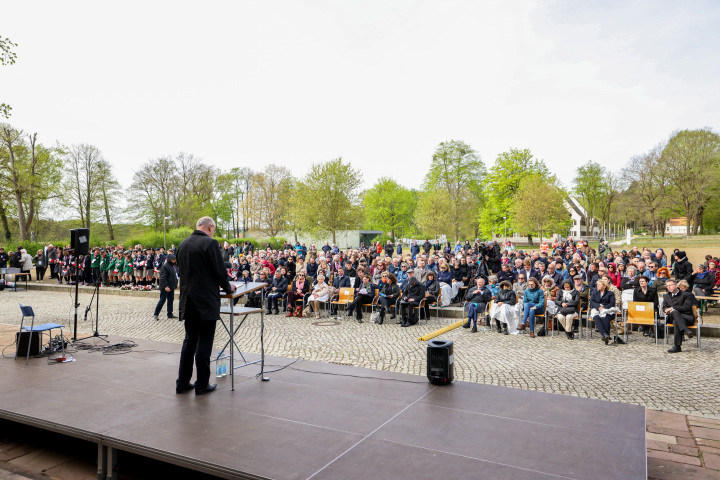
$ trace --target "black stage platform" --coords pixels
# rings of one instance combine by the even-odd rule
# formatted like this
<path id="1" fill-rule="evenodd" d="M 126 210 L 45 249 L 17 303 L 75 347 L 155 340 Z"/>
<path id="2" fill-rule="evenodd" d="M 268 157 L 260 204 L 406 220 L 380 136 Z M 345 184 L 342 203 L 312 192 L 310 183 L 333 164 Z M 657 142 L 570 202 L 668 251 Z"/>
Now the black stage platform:
<path id="1" fill-rule="evenodd" d="M 646 479 L 645 411 L 643 407 L 462 382 L 443 387 L 430 385 L 423 377 L 300 360 L 282 371 L 271 372 L 294 361 L 286 358 L 265 357 L 269 383 L 255 378 L 259 365 L 236 370 L 235 392 L 229 391 L 230 377 L 220 378 L 218 392 L 205 396 L 174 394 L 179 345 L 137 339 L 138 346 L 131 353 L 113 356 L 84 351 L 76 352 L 77 363 L 47 365 L 46 359 L 33 359 L 27 367 L 22 360 L 0 359 L 0 417 L 98 443 L 102 466 L 114 463 L 118 449 L 226 478 L 313 479 L 558 479 Z M 103 469 L 101 473 L 111 479 L 113 471 Z"/>

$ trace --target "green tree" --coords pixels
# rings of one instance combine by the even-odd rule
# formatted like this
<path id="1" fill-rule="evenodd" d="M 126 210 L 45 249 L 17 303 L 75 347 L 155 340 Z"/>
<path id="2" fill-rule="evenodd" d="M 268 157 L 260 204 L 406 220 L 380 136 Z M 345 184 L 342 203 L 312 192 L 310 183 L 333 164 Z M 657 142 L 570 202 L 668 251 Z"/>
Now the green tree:
<path id="1" fill-rule="evenodd" d="M 37 134 L 27 135 L 22 131 L 5 124 L 0 124 L 0 192 L 5 191 L 14 199 L 14 205 L 3 204 L 4 215 L 14 215 L 18 222 L 20 238 L 25 241 L 30 239 L 30 232 L 38 210 L 43 202 L 54 197 L 57 191 L 57 186 L 54 180 L 60 177 L 62 163 L 58 155 L 59 149 L 45 147 L 37 142 Z"/>
<path id="2" fill-rule="evenodd" d="M 17 44 L 12 42 L 7 38 L 0 37 L 0 65 L 11 65 L 15 63 L 17 57 L 16 53 L 12 49 L 13 47 L 17 47 Z M 6 118 L 10 118 L 12 107 L 4 103 L 0 104 L 0 115 Z"/>
<path id="3" fill-rule="evenodd" d="M 537 235 L 541 242 L 546 233 L 566 232 L 571 224 L 571 216 L 565 206 L 566 195 L 559 186 L 554 177 L 547 178 L 542 174 L 535 173 L 525 177 L 521 180 L 519 188 L 514 197 L 510 210 L 513 228 L 516 232 L 524 232 L 531 240 L 533 235 Z"/>
<path id="4" fill-rule="evenodd" d="M 92 215 L 101 208 L 100 183 L 100 162 L 104 161 L 101 151 L 93 145 L 85 144 L 78 144 L 65 149 L 67 153 L 65 157 L 65 179 L 63 183 L 63 190 L 68 194 L 61 199 L 66 207 L 77 212 L 80 218 L 82 227 L 91 228 Z"/>
<path id="5" fill-rule="evenodd" d="M 499 154 L 489 172 L 484 179 L 484 186 L 487 197 L 487 203 L 480 216 L 481 230 L 484 236 L 489 237 L 495 232 L 504 230 L 505 221 L 503 217 L 507 217 L 508 225 L 512 225 L 512 207 L 515 195 L 519 192 L 522 180 L 531 175 L 539 175 L 544 179 L 549 178 L 550 173 L 543 160 L 535 159 L 529 149 L 513 149 Z"/>
<path id="6" fill-rule="evenodd" d="M 662 153 L 662 162 L 670 185 L 674 187 L 675 198 L 679 199 L 685 216 L 688 235 L 696 235 L 703 220 L 703 215 L 709 201 L 719 191 L 714 188 L 720 178 L 720 136 L 708 128 L 694 130 L 684 130 L 673 133 Z"/>
<path id="7" fill-rule="evenodd" d="M 98 186 L 100 201 L 103 214 L 104 214 L 110 240 L 115 240 L 112 217 L 116 214 L 117 205 L 114 199 L 121 193 L 121 187 L 114 175 L 110 163 L 103 159 L 98 164 L 98 171 L 99 175 Z"/>
<path id="8" fill-rule="evenodd" d="M 363 203 L 365 210 L 365 217 L 368 228 L 373 229 L 379 229 L 385 232 L 390 232 L 392 238 L 396 239 L 396 231 L 401 227 L 409 228 L 417 203 L 412 191 L 402 186 L 392 179 L 387 177 L 381 177 L 372 188 L 365 192 Z"/>
<path id="9" fill-rule="evenodd" d="M 578 202 L 584 211 L 586 230 L 588 236 L 592 236 L 593 231 L 600 207 L 601 202 L 605 200 L 608 187 L 606 178 L 607 172 L 600 164 L 589 160 L 587 163 L 577 168 L 575 176 L 573 180 L 573 192 Z"/>
<path id="10" fill-rule="evenodd" d="M 358 170 L 353 169 L 350 163 L 344 163 L 341 157 L 327 162 L 314 164 L 303 179 L 304 197 L 305 206 L 302 210 L 300 222 L 303 230 L 313 234 L 328 235 L 332 237 L 332 242 L 336 244 L 336 235 L 338 231 L 356 229 L 362 222 L 362 200 L 360 190 L 362 182 L 362 173 Z"/>
<path id="11" fill-rule="evenodd" d="M 466 235 L 477 234 L 478 224 L 477 220 L 483 202 L 483 191 L 481 180 L 485 175 L 485 166 L 475 151 L 468 145 L 460 141 L 441 142 L 433 154 L 429 172 L 425 176 L 419 201 L 422 207 L 417 210 L 415 218 L 419 227 L 427 229 L 434 225 L 437 230 L 452 234 L 456 240 Z M 434 194 L 437 202 L 435 212 L 431 212 L 428 194 Z"/>

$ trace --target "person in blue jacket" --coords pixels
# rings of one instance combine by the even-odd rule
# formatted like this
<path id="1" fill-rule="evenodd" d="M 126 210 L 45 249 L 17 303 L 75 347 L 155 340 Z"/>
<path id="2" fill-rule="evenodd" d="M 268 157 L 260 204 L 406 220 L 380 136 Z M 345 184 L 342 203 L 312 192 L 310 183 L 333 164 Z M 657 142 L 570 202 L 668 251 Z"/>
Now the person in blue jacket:
<path id="1" fill-rule="evenodd" d="M 525 291 L 523 298 L 523 314 L 522 323 L 518 326 L 518 330 L 524 330 L 528 325 L 530 330 L 530 337 L 534 339 L 535 317 L 537 315 L 543 315 L 545 308 L 545 297 L 544 293 L 540 287 L 538 280 L 534 277 L 530 277 L 528 281 L 528 287 Z"/>

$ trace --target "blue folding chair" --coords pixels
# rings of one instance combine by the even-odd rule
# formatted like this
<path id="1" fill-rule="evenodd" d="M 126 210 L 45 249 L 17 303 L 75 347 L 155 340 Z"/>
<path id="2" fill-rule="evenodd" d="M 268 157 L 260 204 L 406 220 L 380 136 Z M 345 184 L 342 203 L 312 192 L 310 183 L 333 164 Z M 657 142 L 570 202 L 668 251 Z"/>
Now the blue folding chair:
<path id="1" fill-rule="evenodd" d="M 50 323 L 34 326 L 35 315 L 32 307 L 20 304 L 20 308 L 22 313 L 21 324 L 19 333 L 26 331 L 30 332 L 27 349 L 26 361 L 26 365 L 28 364 L 32 341 L 32 336 L 34 332 L 40 332 L 49 331 L 50 338 L 52 338 L 51 330 L 59 328 L 61 332 L 61 345 L 63 356 L 64 358 L 64 342 L 62 338 L 62 330 L 64 326 L 54 323 Z M 29 328 L 24 325 L 24 320 L 27 316 L 31 318 L 31 325 Z M 20 336 L 18 334 L 18 345 L 19 347 Z M 18 348 L 16 348 L 15 359 L 17 358 L 17 352 Z"/>

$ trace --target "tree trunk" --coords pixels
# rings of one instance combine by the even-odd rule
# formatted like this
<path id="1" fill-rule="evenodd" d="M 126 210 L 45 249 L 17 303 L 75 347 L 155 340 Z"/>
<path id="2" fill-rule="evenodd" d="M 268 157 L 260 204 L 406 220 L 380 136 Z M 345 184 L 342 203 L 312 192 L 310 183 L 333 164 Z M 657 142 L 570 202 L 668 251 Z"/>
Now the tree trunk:
<path id="1" fill-rule="evenodd" d="M 2 221 L 2 225 L 4 230 L 4 235 L 5 239 L 9 242 L 11 239 L 11 234 L 9 224 L 7 217 L 6 211 L 1 197 L 0 198 L 0 220 Z"/>
<path id="2" fill-rule="evenodd" d="M 688 236 L 692 235 L 690 224 L 691 224 L 691 217 L 688 212 L 688 214 L 686 214 L 686 236 Z"/>
<path id="3" fill-rule="evenodd" d="M 102 188 L 103 199 L 103 203 L 105 212 L 106 220 L 108 228 L 110 240 L 114 240 L 114 235 L 110 216 L 109 207 L 106 191 L 104 184 Z"/>
<path id="4" fill-rule="evenodd" d="M 528 234 L 528 243 L 531 247 L 533 245 L 532 234 Z"/>

